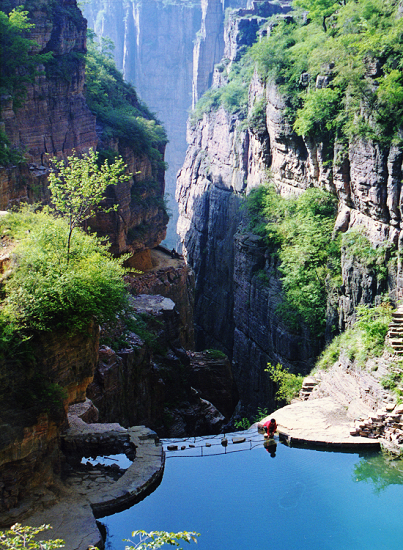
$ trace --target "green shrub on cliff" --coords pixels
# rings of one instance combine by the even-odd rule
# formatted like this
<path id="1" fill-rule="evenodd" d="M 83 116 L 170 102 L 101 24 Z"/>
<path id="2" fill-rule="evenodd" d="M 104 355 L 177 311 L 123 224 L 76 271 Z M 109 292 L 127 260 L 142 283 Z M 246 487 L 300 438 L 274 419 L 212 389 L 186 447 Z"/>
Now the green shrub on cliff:
<path id="1" fill-rule="evenodd" d="M 66 246 L 66 261 L 69 265 L 72 235 L 75 228 L 81 226 L 87 220 L 94 216 L 94 212 L 107 212 L 117 209 L 117 205 L 110 207 L 100 203 L 105 202 L 105 191 L 109 185 L 116 185 L 121 182 L 130 180 L 130 176 L 125 173 L 126 166 L 121 158 L 116 158 L 113 163 L 105 161 L 100 167 L 97 162 L 99 155 L 91 148 L 89 152 L 79 157 L 75 155 L 68 156 L 66 161 L 51 160 L 52 168 L 49 175 L 49 189 L 51 193 L 51 201 L 57 213 L 65 217 L 69 226 L 69 231 Z"/>
<path id="2" fill-rule="evenodd" d="M 244 112 L 247 106 L 247 91 L 253 72 L 250 68 L 256 67 L 261 78 L 269 83 L 275 83 L 285 102 L 284 113 L 298 135 L 317 138 L 330 145 L 337 140 L 343 141 L 360 136 L 385 144 L 392 142 L 401 143 L 400 129 L 403 125 L 403 19 L 400 12 L 401 4 L 394 0 L 295 0 L 291 17 L 272 16 L 270 23 L 270 31 L 247 50 L 237 62 L 232 64 L 227 84 L 217 89 L 209 90 L 200 100 L 191 116 L 193 122 L 201 118 L 204 112 L 217 109 L 221 104 L 231 112 L 238 110 Z M 228 95 L 235 101 L 226 106 L 225 101 Z"/>
<path id="3" fill-rule="evenodd" d="M 300 390 L 301 390 L 304 377 L 301 375 L 294 374 L 290 372 L 279 363 L 275 366 L 268 362 L 265 372 L 269 373 L 270 377 L 275 383 L 277 387 L 276 398 L 279 401 L 284 401 L 288 404 L 298 395 Z"/>
<path id="4" fill-rule="evenodd" d="M 279 258 L 280 262 L 279 270 L 284 291 L 284 301 L 278 309 L 285 321 L 293 328 L 297 328 L 301 321 L 307 325 L 313 334 L 322 335 L 325 327 L 326 317 L 327 285 L 337 286 L 340 272 L 340 241 L 332 236 L 336 210 L 336 201 L 334 196 L 321 189 L 312 188 L 307 190 L 297 198 L 283 198 L 275 190 L 272 185 L 260 187 L 252 191 L 246 199 L 246 206 L 250 221 L 252 231 L 264 237 L 267 244 Z"/>
<path id="5" fill-rule="evenodd" d="M 317 368 L 322 369 L 330 368 L 339 358 L 343 352 L 350 361 L 354 361 L 362 368 L 369 357 L 378 357 L 384 352 L 385 339 L 392 317 L 392 307 L 387 303 L 383 303 L 375 307 L 365 306 L 359 306 L 356 310 L 356 321 L 354 325 L 341 334 L 335 337 L 323 352 L 317 364 Z"/>
<path id="6" fill-rule="evenodd" d="M 12 269 L 10 275 L 2 284 L 3 301 L 1 305 L 3 316 L 7 317 L 15 328 L 29 333 L 35 330 L 47 331 L 63 329 L 71 333 L 86 329 L 92 318 L 98 323 L 114 319 L 115 314 L 124 306 L 126 294 L 123 278 L 124 271 L 121 260 L 114 259 L 99 239 L 92 235 L 87 235 L 81 229 L 76 229 L 75 239 L 71 242 L 70 259 L 67 263 L 66 247 L 69 231 L 69 224 L 62 218 L 56 219 L 45 212 L 32 212 L 26 209 L 21 212 L 8 214 L 0 220 L 0 229 L 2 234 L 7 236 L 16 242 L 12 257 Z"/>
<path id="7" fill-rule="evenodd" d="M 392 0 L 348 0 L 344 2 L 334 2 L 326 0 L 296 0 L 293 5 L 309 11 L 307 16 L 295 11 L 293 22 L 286 21 L 278 23 L 265 38 L 253 46 L 250 55 L 255 59 L 261 76 L 276 83 L 287 102 L 286 114 L 299 135 L 310 136 L 316 135 L 331 141 L 362 135 L 381 142 L 388 142 L 398 138 L 398 132 L 403 123 L 403 75 L 403 20 L 399 15 L 400 4 Z"/>

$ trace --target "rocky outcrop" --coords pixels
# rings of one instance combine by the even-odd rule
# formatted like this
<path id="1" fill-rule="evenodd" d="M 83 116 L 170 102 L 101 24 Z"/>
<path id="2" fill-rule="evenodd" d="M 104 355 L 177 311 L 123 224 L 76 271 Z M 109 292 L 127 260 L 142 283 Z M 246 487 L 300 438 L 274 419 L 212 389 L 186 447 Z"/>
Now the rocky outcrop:
<path id="1" fill-rule="evenodd" d="M 201 357 L 185 351 L 180 342 L 180 318 L 172 300 L 159 295 L 139 295 L 131 299 L 134 315 L 142 318 L 148 326 L 141 328 L 141 337 L 134 332 L 127 336 L 125 346 L 115 352 L 111 348 L 104 346 L 100 348 L 100 361 L 95 374 L 94 381 L 88 388 L 87 395 L 99 411 L 99 417 L 102 422 L 118 421 L 124 426 L 144 424 L 156 430 L 160 436 L 172 437 L 218 433 L 224 422 L 229 420 L 237 402 L 237 394 L 228 360 L 224 358 Z M 199 376 L 202 368 L 204 376 Z"/>
<path id="2" fill-rule="evenodd" d="M 41 75 L 37 77 L 34 85 L 27 85 L 24 105 L 16 110 L 10 97 L 1 97 L 1 118 L 4 129 L 13 146 L 25 150 L 30 161 L 43 164 L 46 154 L 62 156 L 72 154 L 73 150 L 84 151 L 96 146 L 97 140 L 94 117 L 87 107 L 84 95 L 85 73 L 85 65 L 83 57 L 86 45 L 86 24 L 77 5 L 75 0 L 60 0 L 50 6 L 49 2 L 39 2 L 30 4 L 30 20 L 35 26 L 30 36 L 40 45 L 39 53 L 52 51 L 54 57 Z M 24 3 L 15 1 L 16 6 Z"/>
<path id="3" fill-rule="evenodd" d="M 66 420 L 65 410 L 60 400 L 64 393 L 64 407 L 76 402 L 84 400 L 87 387 L 92 380 L 97 361 L 98 343 L 98 327 L 90 326 L 88 332 L 72 337 L 60 333 L 42 334 L 33 339 L 29 358 L 16 354 L 0 362 L 1 391 L 0 400 L 1 429 L 0 442 L 0 508 L 2 512 L 17 506 L 19 502 L 25 500 L 35 488 L 50 486 L 55 483 L 55 474 L 60 473 L 61 456 L 59 439 Z M 13 373 L 13 377 L 9 376 L 10 368 Z"/>
<path id="4" fill-rule="evenodd" d="M 180 342 L 183 347 L 188 350 L 194 349 L 193 311 L 194 307 L 194 274 L 190 266 L 184 262 L 182 257 L 176 258 L 172 258 L 172 254 L 166 248 L 160 246 L 150 252 L 147 262 L 143 268 L 139 264 L 139 268 L 145 271 L 139 275 L 126 277 L 131 293 L 136 295 L 140 294 L 159 295 L 169 298 L 174 302 L 180 317 L 179 336 Z"/>

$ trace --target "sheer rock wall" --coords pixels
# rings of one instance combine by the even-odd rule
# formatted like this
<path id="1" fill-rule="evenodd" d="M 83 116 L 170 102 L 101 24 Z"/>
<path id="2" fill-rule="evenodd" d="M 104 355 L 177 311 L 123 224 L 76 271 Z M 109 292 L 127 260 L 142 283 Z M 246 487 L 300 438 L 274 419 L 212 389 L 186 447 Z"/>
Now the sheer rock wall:
<path id="1" fill-rule="evenodd" d="M 295 134 L 283 116 L 284 102 L 276 87 L 269 83 L 262 83 L 255 74 L 249 90 L 249 111 L 258 99 L 264 98 L 266 102 L 265 117 L 261 128 L 241 130 L 241 117 L 229 114 L 222 108 L 206 114 L 188 130 L 188 149 L 184 165 L 178 175 L 177 196 L 179 211 L 178 232 L 184 247 L 184 254 L 195 272 L 196 282 L 195 310 L 196 348 L 215 346 L 232 356 L 234 372 L 244 406 L 248 403 L 249 413 L 254 413 L 257 406 L 270 407 L 274 404 L 272 384 L 264 370 L 268 361 L 281 363 L 292 371 L 308 372 L 324 342 L 310 337 L 307 330 L 292 331 L 283 322 L 275 307 L 281 302 L 282 291 L 275 259 L 259 238 L 248 233 L 242 222 L 241 196 L 260 183 L 266 181 L 268 168 L 282 195 L 296 195 L 313 186 L 320 186 L 336 194 L 339 200 L 339 211 L 335 228 L 343 231 L 356 226 L 364 226 L 371 241 L 376 244 L 387 241 L 400 242 L 401 206 L 402 151 L 393 146 L 385 149 L 364 140 L 352 142 L 345 152 L 335 144 L 333 168 L 326 163 L 323 143 L 305 140 Z M 354 320 L 354 308 L 357 304 L 376 302 L 382 293 L 389 292 L 393 302 L 397 297 L 396 268 L 390 268 L 387 280 L 382 280 L 375 271 L 350 258 L 342 251 L 343 285 L 329 308 L 329 329 L 334 324 L 342 329 Z M 230 31 L 242 28 L 242 10 L 238 10 L 234 20 L 231 16 L 225 33 L 227 62 L 235 59 L 243 45 L 242 41 Z M 214 85 L 220 85 L 220 78 L 216 77 Z"/>
<path id="2" fill-rule="evenodd" d="M 123 72 L 125 79 L 132 83 L 141 97 L 164 124 L 169 140 L 166 150 L 166 160 L 169 168 L 166 174 L 166 188 L 169 207 L 172 213 L 168 228 L 167 245 L 171 248 L 177 245 L 176 227 L 178 211 L 174 198 L 176 185 L 176 175 L 183 163 L 186 152 L 186 123 L 194 92 L 201 96 L 211 83 L 214 66 L 221 58 L 224 45 L 223 36 L 225 9 L 229 7 L 245 7 L 248 0 L 195 0 L 190 2 L 179 0 L 167 3 L 160 0 L 134 1 L 126 4 L 107 0 L 92 0 L 83 6 L 83 11 L 90 27 L 99 35 L 110 38 L 115 44 L 114 54 L 117 65 Z"/>

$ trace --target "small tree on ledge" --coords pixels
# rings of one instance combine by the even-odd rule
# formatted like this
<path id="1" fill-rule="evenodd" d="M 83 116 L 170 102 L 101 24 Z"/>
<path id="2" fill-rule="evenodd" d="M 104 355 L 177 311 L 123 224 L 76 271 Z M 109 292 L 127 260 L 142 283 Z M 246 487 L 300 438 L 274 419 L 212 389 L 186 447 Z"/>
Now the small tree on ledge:
<path id="1" fill-rule="evenodd" d="M 106 188 L 110 185 L 115 185 L 120 181 L 126 181 L 130 179 L 130 175 L 124 174 L 126 166 L 120 157 L 110 166 L 107 161 L 99 167 L 97 163 L 97 153 L 91 148 L 89 153 L 79 157 L 74 155 L 67 157 L 67 161 L 52 161 L 52 170 L 49 175 L 49 186 L 52 203 L 56 211 L 68 219 L 69 227 L 67 246 L 67 264 L 69 263 L 71 240 L 74 228 L 82 225 L 84 221 L 93 216 L 96 211 L 108 212 L 117 209 L 117 205 L 110 207 L 105 207 L 100 204 L 103 199 Z"/>

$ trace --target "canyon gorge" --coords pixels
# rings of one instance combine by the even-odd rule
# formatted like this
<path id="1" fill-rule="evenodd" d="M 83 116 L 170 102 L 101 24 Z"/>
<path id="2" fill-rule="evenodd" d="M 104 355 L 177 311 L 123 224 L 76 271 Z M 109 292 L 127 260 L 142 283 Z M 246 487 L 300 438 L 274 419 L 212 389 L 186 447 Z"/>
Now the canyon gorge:
<path id="1" fill-rule="evenodd" d="M 290 62 L 298 38 L 311 23 L 305 8 L 296 15 L 289 0 L 89 0 L 80 9 L 75 0 L 1 0 L 4 14 L 23 5 L 34 27 L 24 33 L 37 43 L 32 52 L 54 56 L 42 62 L 21 99 L 2 89 L 0 125 L 3 150 L 19 152 L 20 159 L 10 158 L 0 166 L 0 222 L 15 206 L 51 202 L 49 187 L 50 157 L 64 159 L 96 149 L 102 159 L 123 158 L 129 178 L 107 189 L 104 204 L 112 209 L 94 215 L 86 225 L 105 241 L 113 257 L 123 257 L 128 301 L 115 319 L 100 326 L 93 319 L 76 335 L 58 328 L 28 332 L 29 354 L 19 356 L 19 348 L 0 347 L 0 528 L 60 501 L 64 479 L 84 455 L 79 439 L 68 442 L 69 408 L 86 403 L 79 421 L 109 425 L 118 430 L 143 425 L 154 431 L 139 439 L 223 433 L 242 419 L 253 419 L 258 410 L 273 411 L 285 401 L 276 397 L 278 386 L 266 366 L 279 364 L 301 379 L 313 370 L 324 349 L 357 325 L 370 308 L 396 308 L 402 296 L 401 250 L 403 239 L 401 206 L 403 158 L 399 101 L 389 110 L 392 83 L 400 94 L 403 5 L 397 1 L 387 5 L 397 34 L 378 56 L 375 48 L 351 65 L 361 66 L 346 85 L 331 58 L 315 60 L 307 67 L 308 54 L 299 54 L 292 75 L 281 56 Z M 300 399 L 333 396 L 355 416 L 395 405 L 402 390 L 398 345 L 383 349 L 381 359 L 338 350 L 325 369 L 317 373 L 318 390 Z M 1 227 L 0 272 L 2 286 L 17 267 L 10 230 L 5 220 Z M 108 74 L 126 104 L 106 103 L 115 91 L 97 79 L 113 61 L 130 88 L 110 68 Z M 319 249 L 285 248 L 299 239 L 299 224 L 312 241 L 327 228 Z M 334 32 L 366 15 L 346 15 L 339 27 L 335 13 L 323 18 L 322 33 Z M 290 288 L 299 294 L 310 285 L 313 276 L 310 308 L 294 308 Z M 263 50 L 273 35 L 277 38 L 283 50 Z M 284 70 L 278 74 L 265 60 L 269 53 Z M 360 88 L 375 96 L 368 102 L 353 94 Z M 291 288 L 285 267 L 300 277 Z M 130 447 L 128 434 L 116 437 L 123 446 Z M 310 234 L 304 224 L 304 219 L 318 224 Z M 315 52 L 322 37 L 305 47 Z M 381 382 L 394 374 L 395 387 Z M 322 256 L 311 269 L 311 257 Z M 102 55 L 102 69 L 93 64 Z M 332 118 L 342 121 L 335 131 Z M 57 392 L 55 406 L 49 400 Z"/>

